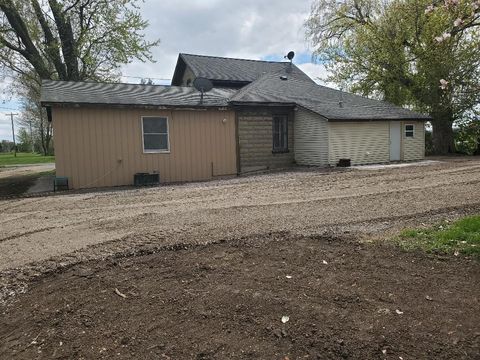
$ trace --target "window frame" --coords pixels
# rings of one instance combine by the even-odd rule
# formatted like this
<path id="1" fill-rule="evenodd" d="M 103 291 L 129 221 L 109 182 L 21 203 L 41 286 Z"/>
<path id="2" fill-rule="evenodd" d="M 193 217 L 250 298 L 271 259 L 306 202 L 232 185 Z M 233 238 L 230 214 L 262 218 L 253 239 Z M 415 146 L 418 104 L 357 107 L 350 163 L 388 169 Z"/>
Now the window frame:
<path id="1" fill-rule="evenodd" d="M 170 140 L 169 133 L 170 135 L 169 126 L 169 120 L 168 116 L 154 115 L 150 115 L 148 116 L 141 116 L 141 128 L 142 146 L 143 152 L 144 154 L 153 153 L 170 153 Z M 166 120 L 167 130 L 167 148 L 166 150 L 162 149 L 145 149 L 145 145 L 144 136 L 145 136 L 144 129 L 144 119 L 147 118 L 163 118 Z M 165 135 L 164 133 L 148 133 L 151 134 Z"/>
<path id="2" fill-rule="evenodd" d="M 415 124 L 411 123 L 408 123 L 404 124 L 404 137 L 407 139 L 411 139 L 415 138 Z M 407 130 L 407 126 L 412 126 L 412 130 Z M 407 136 L 407 132 L 412 134 L 411 136 Z"/>
<path id="3" fill-rule="evenodd" d="M 288 143 L 289 137 L 289 133 L 288 129 L 289 125 L 289 115 L 285 113 L 279 113 L 277 114 L 273 114 L 272 117 L 272 153 L 288 153 L 289 151 Z M 278 117 L 284 117 L 285 119 L 285 142 L 284 147 L 280 148 L 276 148 L 275 145 L 275 118 Z"/>

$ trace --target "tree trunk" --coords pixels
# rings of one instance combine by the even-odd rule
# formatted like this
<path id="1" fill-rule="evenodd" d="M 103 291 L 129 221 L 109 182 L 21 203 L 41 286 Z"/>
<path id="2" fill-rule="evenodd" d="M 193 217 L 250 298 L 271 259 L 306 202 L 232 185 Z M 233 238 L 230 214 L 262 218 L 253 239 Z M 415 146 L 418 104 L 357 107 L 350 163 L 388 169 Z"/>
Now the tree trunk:
<path id="1" fill-rule="evenodd" d="M 46 143 L 46 137 L 44 125 L 44 121 L 41 110 L 39 112 L 40 119 L 39 124 L 39 131 L 40 139 L 43 155 L 46 156 L 48 151 L 48 149 Z"/>
<path id="2" fill-rule="evenodd" d="M 480 155 L 480 137 L 478 137 L 477 140 L 477 146 L 473 154 L 474 155 Z"/>
<path id="3" fill-rule="evenodd" d="M 45 146 L 46 150 L 44 155 L 46 156 L 49 155 L 50 149 L 50 145 L 52 137 L 52 130 L 51 123 L 50 123 L 47 121 L 46 127 L 47 126 L 46 130 L 45 141 Z"/>
<path id="4" fill-rule="evenodd" d="M 434 154 L 439 155 L 444 155 L 455 152 L 454 139 L 454 135 L 452 127 L 454 121 L 446 119 L 435 119 L 431 121 L 432 125 L 432 134 L 433 150 Z"/>

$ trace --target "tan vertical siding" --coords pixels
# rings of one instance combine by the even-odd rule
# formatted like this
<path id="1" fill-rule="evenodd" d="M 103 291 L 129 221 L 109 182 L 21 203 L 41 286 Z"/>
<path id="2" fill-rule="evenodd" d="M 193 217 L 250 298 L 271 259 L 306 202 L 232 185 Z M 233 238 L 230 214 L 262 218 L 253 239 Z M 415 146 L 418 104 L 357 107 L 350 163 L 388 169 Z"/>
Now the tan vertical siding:
<path id="1" fill-rule="evenodd" d="M 402 123 L 401 129 L 402 133 L 401 135 L 402 143 L 402 151 L 403 155 L 402 160 L 408 161 L 415 160 L 420 160 L 425 158 L 425 129 L 424 122 L 418 121 L 406 121 Z M 414 138 L 409 138 L 405 137 L 405 125 L 412 124 L 414 125 Z"/>
<path id="2" fill-rule="evenodd" d="M 328 123 L 326 119 L 319 115 L 302 108 L 300 108 L 295 112 L 294 129 L 295 139 L 294 144 L 295 148 L 294 150 L 296 163 L 300 165 L 310 165 L 321 166 L 328 165 L 329 158 L 328 155 L 329 148 L 328 143 L 329 139 L 328 132 Z"/>
<path id="3" fill-rule="evenodd" d="M 206 180 L 212 178 L 212 162 L 213 164 L 213 176 L 234 175 L 236 171 L 235 117 L 233 111 L 207 110 L 160 110 L 77 108 L 53 108 L 53 124 L 55 135 L 57 176 L 68 176 L 71 188 L 78 188 L 129 185 L 133 183 L 133 174 L 139 172 L 159 172 L 161 182 Z M 143 153 L 141 122 L 141 116 L 168 116 L 169 128 L 170 153 Z"/>
<path id="4" fill-rule="evenodd" d="M 340 158 L 346 158 L 351 159 L 352 165 L 377 163 L 389 162 L 389 151 L 390 147 L 389 142 L 389 121 L 365 121 L 363 122 L 329 122 L 329 163 L 335 166 Z"/>

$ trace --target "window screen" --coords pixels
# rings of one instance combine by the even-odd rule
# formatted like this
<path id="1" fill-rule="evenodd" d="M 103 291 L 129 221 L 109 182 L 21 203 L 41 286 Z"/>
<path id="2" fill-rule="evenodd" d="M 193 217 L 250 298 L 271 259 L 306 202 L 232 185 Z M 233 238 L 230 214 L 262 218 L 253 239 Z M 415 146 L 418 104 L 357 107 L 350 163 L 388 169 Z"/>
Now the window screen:
<path id="1" fill-rule="evenodd" d="M 143 144 L 145 152 L 164 152 L 169 150 L 168 133 L 168 122 L 167 118 L 163 117 L 142 117 L 143 131 Z"/>
<path id="2" fill-rule="evenodd" d="M 285 115 L 278 115 L 273 117 L 273 151 L 279 152 L 288 150 L 288 117 Z"/>
<path id="3" fill-rule="evenodd" d="M 414 125 L 412 124 L 409 124 L 405 125 L 405 137 L 408 137 L 413 138 L 414 136 Z"/>

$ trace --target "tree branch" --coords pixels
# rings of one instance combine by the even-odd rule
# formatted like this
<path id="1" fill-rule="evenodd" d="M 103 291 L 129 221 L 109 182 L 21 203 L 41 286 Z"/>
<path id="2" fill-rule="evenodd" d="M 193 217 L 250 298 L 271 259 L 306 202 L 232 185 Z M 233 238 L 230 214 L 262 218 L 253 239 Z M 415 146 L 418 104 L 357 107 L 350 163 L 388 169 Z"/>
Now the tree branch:
<path id="1" fill-rule="evenodd" d="M 78 61 L 77 57 L 76 44 L 70 19 L 65 14 L 60 3 L 56 0 L 49 0 L 49 4 L 54 18 L 59 35 L 61 43 L 63 55 L 67 71 L 67 78 L 70 80 L 78 80 L 79 76 Z"/>
<path id="2" fill-rule="evenodd" d="M 57 40 L 54 36 L 44 16 L 40 6 L 37 0 L 31 0 L 36 16 L 40 24 L 45 36 L 46 50 L 46 54 L 51 61 L 54 65 L 60 79 L 66 80 L 67 76 L 66 71 L 66 67 L 62 60 L 59 49 L 59 45 Z"/>
<path id="3" fill-rule="evenodd" d="M 24 49 L 14 46 L 4 39 L 2 37 L 2 43 L 10 49 L 19 53 L 27 59 L 35 69 L 40 76 L 46 78 L 50 76 L 48 69 L 41 57 L 40 53 L 34 44 L 31 38 L 26 25 L 22 18 L 19 14 L 11 0 L 2 0 L 0 3 L 0 10 L 2 10 L 11 26 L 24 46 Z"/>

